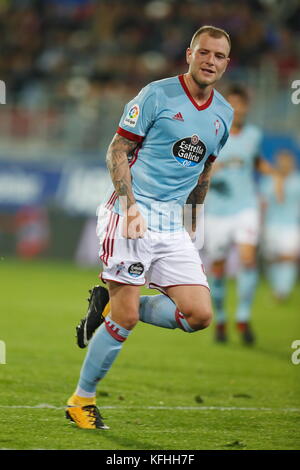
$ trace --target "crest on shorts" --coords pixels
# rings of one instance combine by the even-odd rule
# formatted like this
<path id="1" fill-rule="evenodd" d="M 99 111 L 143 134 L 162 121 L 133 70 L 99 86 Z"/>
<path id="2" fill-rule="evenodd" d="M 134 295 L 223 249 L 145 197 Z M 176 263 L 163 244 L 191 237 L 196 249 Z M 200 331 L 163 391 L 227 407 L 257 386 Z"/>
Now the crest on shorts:
<path id="1" fill-rule="evenodd" d="M 131 274 L 129 275 L 135 278 L 138 277 L 143 274 L 144 270 L 144 268 L 143 264 L 139 262 L 140 263 L 135 263 L 130 265 L 128 269 L 128 273 Z"/>
<path id="2" fill-rule="evenodd" d="M 123 271 L 125 267 L 125 263 L 123 262 L 122 262 L 118 264 L 116 268 L 117 268 L 116 275 L 119 275 L 121 271 Z"/>

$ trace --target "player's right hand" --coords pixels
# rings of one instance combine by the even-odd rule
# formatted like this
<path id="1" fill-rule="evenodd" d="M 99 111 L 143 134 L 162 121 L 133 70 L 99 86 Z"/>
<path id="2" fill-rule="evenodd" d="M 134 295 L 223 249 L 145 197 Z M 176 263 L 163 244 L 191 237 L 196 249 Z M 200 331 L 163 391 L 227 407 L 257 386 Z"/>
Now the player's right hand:
<path id="1" fill-rule="evenodd" d="M 124 238 L 132 239 L 143 238 L 145 233 L 147 229 L 147 225 L 136 204 L 133 204 L 127 211 L 124 217 L 123 223 L 122 234 Z"/>

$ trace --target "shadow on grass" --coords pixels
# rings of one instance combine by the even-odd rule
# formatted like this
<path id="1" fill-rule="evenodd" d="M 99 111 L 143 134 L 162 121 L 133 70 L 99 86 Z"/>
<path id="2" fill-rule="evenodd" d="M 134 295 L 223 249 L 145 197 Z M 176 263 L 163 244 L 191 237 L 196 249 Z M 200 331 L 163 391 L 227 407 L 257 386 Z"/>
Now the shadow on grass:
<path id="1" fill-rule="evenodd" d="M 88 447 L 97 450 L 160 450 L 165 449 L 157 444 L 154 445 L 150 442 L 144 442 L 140 440 L 120 435 L 120 432 L 107 430 L 97 430 L 93 431 L 89 430 L 81 429 L 72 426 L 72 431 L 76 433 L 89 437 L 89 442 Z M 105 442 L 110 444 L 109 446 L 105 447 Z M 83 445 L 81 449 L 83 449 L 87 446 Z"/>
<path id="2" fill-rule="evenodd" d="M 164 448 L 155 444 L 155 446 L 150 442 L 145 442 L 132 438 L 126 437 L 121 436 L 115 432 L 111 432 L 109 431 L 107 432 L 106 432 L 104 437 L 109 441 L 120 446 L 121 446 L 127 450 L 155 450 L 161 450 Z"/>
<path id="3" fill-rule="evenodd" d="M 274 345 L 274 348 L 264 346 L 260 343 L 255 344 L 251 345 L 246 345 L 233 342 L 226 344 L 217 344 L 216 342 L 216 347 L 223 348 L 229 348 L 232 350 L 239 350 L 240 352 L 245 351 L 249 352 L 253 352 L 254 355 L 258 353 L 263 355 L 278 359 L 285 362 L 290 361 L 291 353 L 288 351 L 278 351 Z"/>

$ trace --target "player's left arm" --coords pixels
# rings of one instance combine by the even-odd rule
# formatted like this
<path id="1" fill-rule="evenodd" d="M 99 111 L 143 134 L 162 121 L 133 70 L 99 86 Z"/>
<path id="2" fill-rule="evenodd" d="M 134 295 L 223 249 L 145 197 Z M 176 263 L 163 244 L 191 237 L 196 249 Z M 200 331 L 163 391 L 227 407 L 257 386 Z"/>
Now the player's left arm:
<path id="1" fill-rule="evenodd" d="M 208 158 L 205 163 L 203 170 L 199 177 L 198 182 L 194 189 L 192 190 L 187 199 L 186 203 L 192 205 L 192 231 L 195 232 L 196 226 L 197 215 L 201 209 L 202 206 L 209 188 L 212 173 L 213 165 L 212 159 Z"/>
<path id="2" fill-rule="evenodd" d="M 265 175 L 269 175 L 273 178 L 274 188 L 275 193 L 277 200 L 280 204 L 284 199 L 284 195 L 283 180 L 280 174 L 267 160 L 260 156 L 258 156 L 255 161 L 255 164 L 256 170 Z"/>

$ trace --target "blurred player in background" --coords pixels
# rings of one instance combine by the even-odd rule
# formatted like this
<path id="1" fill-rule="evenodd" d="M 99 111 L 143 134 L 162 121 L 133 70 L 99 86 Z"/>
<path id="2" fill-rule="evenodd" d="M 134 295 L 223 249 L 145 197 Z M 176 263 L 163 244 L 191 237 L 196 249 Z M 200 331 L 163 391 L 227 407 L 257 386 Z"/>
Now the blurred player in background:
<path id="1" fill-rule="evenodd" d="M 207 25 L 199 29 L 194 35 L 185 55 L 189 68 L 186 74 L 150 83 L 126 106 L 117 131 L 108 149 L 107 160 L 113 184 L 114 190 L 99 213 L 99 234 L 101 246 L 100 255 L 105 266 L 101 277 L 109 285 L 110 310 L 91 340 L 75 392 L 69 399 L 65 415 L 80 427 L 88 429 L 107 428 L 96 406 L 96 385 L 110 369 L 122 346 L 139 320 L 153 325 L 172 329 L 179 328 L 189 333 L 205 328 L 211 323 L 212 309 L 208 285 L 200 257 L 183 225 L 183 207 L 188 197 L 194 208 L 203 202 L 208 188 L 213 162 L 227 140 L 234 111 L 227 102 L 213 87 L 225 71 L 229 61 L 230 41 L 227 32 Z M 95 288 L 92 292 L 88 314 L 82 326 L 87 325 L 89 318 L 95 316 L 98 320 L 108 299 L 106 294 Z M 140 286 L 146 284 L 161 291 L 162 295 L 140 297 Z M 87 329 L 81 329 L 88 340 Z"/>
<path id="2" fill-rule="evenodd" d="M 278 199 L 280 198 L 280 186 L 277 173 L 261 155 L 262 130 L 257 127 L 246 122 L 250 104 L 247 90 L 243 86 L 232 84 L 225 95 L 234 110 L 234 118 L 229 138 L 225 147 L 220 153 L 221 157 L 215 165 L 209 193 L 205 207 L 205 249 L 211 263 L 211 279 L 210 283 L 216 318 L 216 340 L 222 342 L 227 340 L 226 326 L 227 314 L 224 306 L 226 291 L 226 260 L 232 244 L 236 244 L 240 260 L 240 267 L 237 278 L 238 303 L 236 313 L 237 326 L 245 343 L 250 344 L 254 342 L 254 336 L 250 323 L 251 309 L 257 281 L 256 254 L 256 248 L 258 241 L 260 220 L 257 191 L 253 176 L 255 170 L 269 175 Z"/>
<path id="3" fill-rule="evenodd" d="M 267 274 L 275 296 L 279 300 L 283 300 L 287 298 L 292 290 L 297 278 L 300 249 L 300 173 L 296 169 L 295 157 L 290 151 L 282 150 L 276 155 L 276 167 L 283 180 L 283 202 L 279 204 L 276 197 L 272 180 L 268 177 L 264 177 L 261 182 L 260 187 L 263 202 L 264 222 L 262 251 L 267 263 Z"/>

